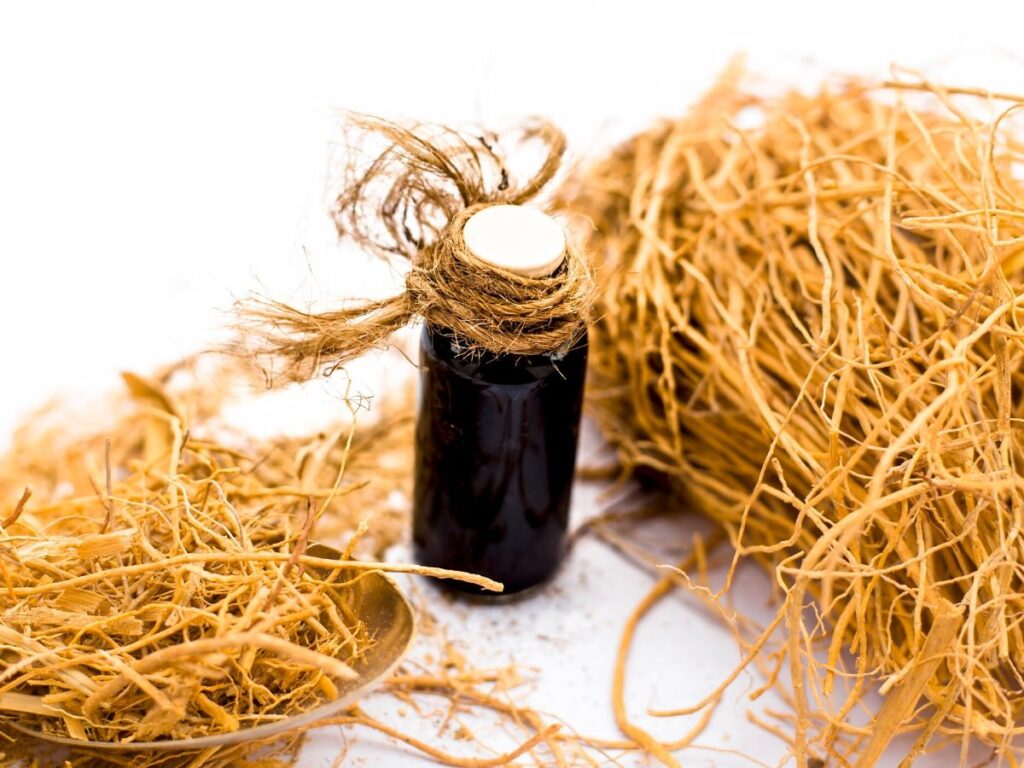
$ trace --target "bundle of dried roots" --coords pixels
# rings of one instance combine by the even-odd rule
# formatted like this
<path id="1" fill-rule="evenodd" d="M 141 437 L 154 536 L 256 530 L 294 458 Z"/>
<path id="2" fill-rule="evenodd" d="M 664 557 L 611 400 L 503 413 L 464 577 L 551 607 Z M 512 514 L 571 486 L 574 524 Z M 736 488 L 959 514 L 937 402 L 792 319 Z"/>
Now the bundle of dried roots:
<path id="1" fill-rule="evenodd" d="M 584 173 L 567 196 L 569 207 L 594 221 L 593 254 L 604 261 L 599 321 L 592 342 L 591 392 L 596 414 L 628 469 L 669 482 L 683 501 L 724 525 L 740 558 L 754 557 L 772 569 L 786 596 L 777 623 L 787 626 L 787 658 L 796 713 L 793 748 L 800 764 L 830 756 L 871 766 L 898 730 L 917 732 L 911 758 L 942 734 L 981 738 L 1009 756 L 1024 719 L 1024 467 L 1024 196 L 1022 143 L 1011 130 L 1024 104 L 1013 97 L 915 82 L 842 82 L 810 95 L 794 92 L 767 99 L 747 94 L 730 75 L 687 115 L 636 136 Z M 857 701 L 879 680 L 886 701 L 871 723 L 856 720 Z"/>
<path id="2" fill-rule="evenodd" d="M 208 388 L 178 399 L 161 386 L 128 374 L 132 404 L 119 422 L 66 445 L 46 431 L 18 438 L 0 473 L 0 489 L 7 501 L 0 510 L 0 722 L 77 740 L 127 743 L 198 737 L 274 723 L 334 699 L 356 675 L 352 667 L 373 644 L 354 602 L 360 580 L 371 570 L 430 571 L 417 567 L 352 560 L 368 512 L 387 505 L 379 494 L 351 504 L 367 487 L 346 475 L 350 466 L 365 472 L 390 450 L 388 441 L 369 440 L 353 448 L 353 423 L 303 442 L 279 440 L 250 455 L 243 441 L 220 440 L 207 421 L 219 402 Z M 350 539 L 340 561 L 308 548 L 326 512 L 336 520 L 322 529 Z M 401 526 L 377 530 L 374 551 L 392 543 Z M 407 414 L 389 423 L 408 450 Z M 18 490 L 31 481 L 36 493 Z"/>

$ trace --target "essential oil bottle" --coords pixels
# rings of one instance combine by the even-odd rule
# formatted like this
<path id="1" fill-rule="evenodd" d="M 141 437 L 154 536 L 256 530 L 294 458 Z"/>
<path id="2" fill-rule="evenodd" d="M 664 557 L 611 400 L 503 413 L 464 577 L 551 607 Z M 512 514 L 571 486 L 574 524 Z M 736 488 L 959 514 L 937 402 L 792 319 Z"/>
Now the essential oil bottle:
<path id="1" fill-rule="evenodd" d="M 517 593 L 543 583 L 557 570 L 566 550 L 570 502 L 582 406 L 588 347 L 585 330 L 571 347 L 529 356 L 475 351 L 468 355 L 450 331 L 427 323 L 421 337 L 420 392 L 416 437 L 413 537 L 416 556 L 421 564 L 476 573 L 504 583 L 504 594 Z M 503 205 L 483 209 L 468 220 L 463 231 L 467 249 L 475 259 L 530 278 L 554 274 L 565 258 L 565 232 L 556 220 L 533 208 Z M 481 588 L 455 581 L 443 581 L 446 587 L 483 595 Z"/>

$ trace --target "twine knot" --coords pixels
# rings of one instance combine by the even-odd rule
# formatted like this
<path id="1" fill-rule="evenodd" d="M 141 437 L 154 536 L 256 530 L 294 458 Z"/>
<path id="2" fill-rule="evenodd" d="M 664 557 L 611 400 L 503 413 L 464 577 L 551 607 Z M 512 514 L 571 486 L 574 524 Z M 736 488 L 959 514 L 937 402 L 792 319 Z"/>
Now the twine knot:
<path id="1" fill-rule="evenodd" d="M 464 226 L 474 214 L 495 203 L 484 203 L 468 207 L 455 215 L 437 242 L 423 252 L 408 274 L 406 282 L 410 311 L 432 325 L 448 330 L 459 346 L 468 351 L 481 350 L 502 354 L 534 355 L 567 348 L 578 339 L 584 328 L 593 293 L 593 280 L 589 266 L 577 250 L 569 247 L 561 264 L 550 276 L 526 277 L 481 261 L 467 248 L 463 234 Z"/>
<path id="2" fill-rule="evenodd" d="M 242 329 L 258 340 L 258 352 L 284 364 L 285 379 L 303 380 L 322 372 L 329 373 L 368 350 L 386 345 L 391 335 L 418 318 L 449 333 L 463 354 L 490 353 L 532 355 L 566 349 L 576 342 L 586 327 L 596 291 L 591 267 L 579 251 L 568 245 L 561 265 L 549 276 L 525 277 L 477 259 L 467 247 L 462 230 L 474 214 L 493 205 L 521 204 L 537 195 L 557 172 L 565 145 L 563 134 L 549 123 L 539 120 L 524 126 L 520 143 L 538 142 L 546 152 L 540 166 L 521 187 L 515 185 L 502 157 L 487 137 L 472 137 L 438 126 L 405 127 L 359 115 L 350 119 L 363 133 L 387 139 L 385 148 L 363 170 L 353 170 L 335 205 L 334 219 L 340 233 L 387 260 L 399 255 L 409 262 L 404 292 L 387 299 L 357 302 L 331 312 L 310 313 L 267 299 L 253 299 L 241 306 Z"/>

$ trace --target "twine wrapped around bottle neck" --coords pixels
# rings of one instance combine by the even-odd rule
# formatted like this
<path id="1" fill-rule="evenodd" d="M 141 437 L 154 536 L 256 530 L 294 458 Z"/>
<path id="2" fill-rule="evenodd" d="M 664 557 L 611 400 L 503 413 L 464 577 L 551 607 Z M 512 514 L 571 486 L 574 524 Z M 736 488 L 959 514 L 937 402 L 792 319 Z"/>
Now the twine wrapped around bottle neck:
<path id="1" fill-rule="evenodd" d="M 567 348 L 578 339 L 586 327 L 595 294 L 592 269 L 581 253 L 568 246 L 563 263 L 550 276 L 526 277 L 478 260 L 466 246 L 462 230 L 473 214 L 492 205 L 521 204 L 536 196 L 557 172 L 565 146 L 564 135 L 548 122 L 536 121 L 522 129 L 521 144 L 539 143 L 546 153 L 540 166 L 520 187 L 513 184 L 504 161 L 487 138 L 474 138 L 442 127 L 419 125 L 409 128 L 361 115 L 351 121 L 360 132 L 386 138 L 386 148 L 360 172 L 353 172 L 335 204 L 334 219 L 340 234 L 384 258 L 401 257 L 409 262 L 404 292 L 386 299 L 354 303 L 329 312 L 309 313 L 279 302 L 256 298 L 240 306 L 241 326 L 249 338 L 257 339 L 257 353 L 281 362 L 285 379 L 300 380 L 333 370 L 373 348 L 385 346 L 391 335 L 417 318 L 448 331 L 465 354 L 485 352 L 533 355 Z"/>

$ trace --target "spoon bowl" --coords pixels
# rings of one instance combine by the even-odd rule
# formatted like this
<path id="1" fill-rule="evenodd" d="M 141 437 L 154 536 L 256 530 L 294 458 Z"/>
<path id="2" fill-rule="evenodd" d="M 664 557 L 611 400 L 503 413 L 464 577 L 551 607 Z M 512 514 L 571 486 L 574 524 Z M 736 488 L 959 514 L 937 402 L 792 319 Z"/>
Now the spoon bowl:
<path id="1" fill-rule="evenodd" d="M 378 571 L 352 571 L 353 580 L 346 585 L 346 604 L 359 618 L 373 640 L 366 652 L 349 665 L 359 674 L 355 680 L 335 680 L 339 693 L 338 697 L 310 710 L 274 722 L 233 731 L 183 739 L 172 739 L 141 742 L 113 742 L 82 740 L 51 734 L 10 721 L 6 724 L 23 734 L 45 741 L 62 745 L 93 750 L 128 751 L 152 750 L 181 751 L 230 746 L 245 742 L 258 741 L 281 735 L 344 712 L 389 676 L 409 648 L 415 632 L 414 614 L 408 600 L 389 577 Z M 312 557 L 341 560 L 341 553 L 327 545 L 313 544 L 306 551 Z M 310 568 L 324 576 L 328 569 Z"/>

